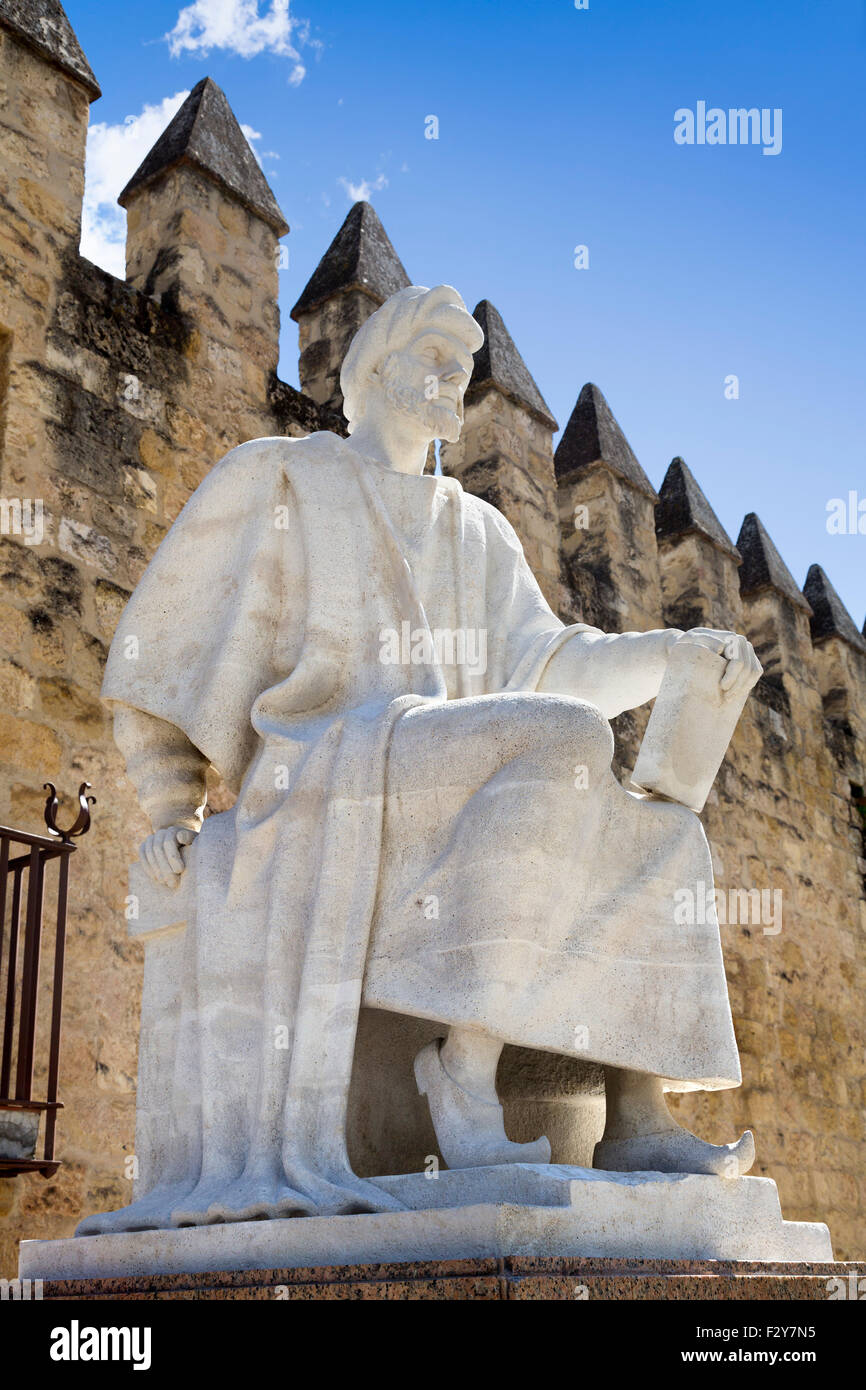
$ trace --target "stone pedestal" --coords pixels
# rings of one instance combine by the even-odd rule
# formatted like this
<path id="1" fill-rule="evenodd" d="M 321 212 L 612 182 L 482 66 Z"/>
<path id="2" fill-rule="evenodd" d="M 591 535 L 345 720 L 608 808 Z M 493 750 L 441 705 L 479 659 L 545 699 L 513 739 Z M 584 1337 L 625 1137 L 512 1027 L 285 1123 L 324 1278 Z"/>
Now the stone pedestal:
<path id="1" fill-rule="evenodd" d="M 688 1261 L 829 1262 L 834 1258 L 826 1225 L 783 1221 L 775 1184 L 767 1178 L 726 1179 L 705 1176 L 650 1173 L 616 1173 L 554 1165 L 508 1165 L 496 1168 L 443 1171 L 433 1178 L 421 1173 L 378 1178 L 376 1183 L 405 1202 L 407 1211 L 222 1224 L 44 1241 L 22 1241 L 19 1272 L 21 1279 L 126 1281 L 157 1275 L 191 1275 L 393 1263 L 598 1258 Z"/>
<path id="2" fill-rule="evenodd" d="M 501 1258 L 327 1267 L 214 1271 L 206 1274 L 183 1274 L 93 1279 L 47 1280 L 41 1288 L 44 1301 L 344 1301 L 612 1301 L 775 1300 L 815 1302 L 866 1297 L 866 1264 L 637 1260 L 508 1256 Z"/>

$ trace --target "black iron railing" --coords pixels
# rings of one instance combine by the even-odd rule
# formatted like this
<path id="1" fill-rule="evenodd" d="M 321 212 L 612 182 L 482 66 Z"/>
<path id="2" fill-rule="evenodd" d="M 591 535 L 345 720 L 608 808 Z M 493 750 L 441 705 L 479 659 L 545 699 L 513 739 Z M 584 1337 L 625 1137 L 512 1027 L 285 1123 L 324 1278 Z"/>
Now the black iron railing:
<path id="1" fill-rule="evenodd" d="M 55 823 L 58 801 L 54 786 L 49 783 L 44 815 L 49 835 L 38 835 L 0 826 L 0 1004 L 2 1008 L 2 1050 L 0 1054 L 0 1176 L 6 1177 L 35 1170 L 48 1177 L 60 1167 L 54 1153 L 57 1111 L 63 1107 L 58 1098 L 60 1043 L 70 858 L 76 847 L 72 839 L 87 832 L 90 822 L 89 783 L 83 783 L 79 790 L 79 812 L 74 824 L 64 832 Z M 44 906 L 53 861 L 57 861 L 56 902 L 47 1050 L 38 1035 Z M 44 1099 L 34 1098 L 34 1075 L 39 1061 L 38 1072 L 44 1072 Z M 36 1156 L 39 1122 L 44 1114 L 41 1158 Z"/>

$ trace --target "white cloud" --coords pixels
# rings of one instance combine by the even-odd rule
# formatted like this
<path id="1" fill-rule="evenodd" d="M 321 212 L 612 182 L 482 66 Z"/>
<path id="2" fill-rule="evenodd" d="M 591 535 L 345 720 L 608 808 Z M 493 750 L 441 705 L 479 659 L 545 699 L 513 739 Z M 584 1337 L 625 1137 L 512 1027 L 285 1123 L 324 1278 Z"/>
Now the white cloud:
<path id="1" fill-rule="evenodd" d="M 258 163 L 262 168 L 262 157 L 256 149 L 254 142 L 261 139 L 261 133 L 256 131 L 253 127 L 245 123 L 239 123 L 242 131 L 247 140 Z"/>
<path id="2" fill-rule="evenodd" d="M 304 78 L 306 69 L 300 58 L 297 44 L 305 44 L 320 50 L 321 43 L 310 39 L 308 21 L 293 18 L 290 12 L 290 0 L 272 0 L 263 13 L 259 14 L 260 0 L 194 0 L 179 12 L 174 28 L 164 36 L 173 57 L 189 54 L 199 57 L 205 56 L 214 49 L 221 49 L 245 58 L 268 52 L 291 59 L 294 64 L 288 81 L 297 86 Z"/>
<path id="3" fill-rule="evenodd" d="M 374 181 L 364 180 L 357 184 L 352 183 L 349 179 L 341 177 L 337 180 L 342 186 L 351 202 L 364 201 L 368 200 L 371 192 L 380 190 L 388 186 L 388 180 L 384 173 L 380 173 Z"/>
<path id="4" fill-rule="evenodd" d="M 154 104 L 146 104 L 138 114 L 127 116 L 123 122 L 113 125 L 103 122 L 92 124 L 88 130 L 81 245 L 83 255 L 121 279 L 125 278 L 126 216 L 116 201 L 119 194 L 190 93 L 184 89 Z M 261 138 L 260 134 L 247 124 L 241 127 L 261 164 L 253 142 Z"/>
<path id="5" fill-rule="evenodd" d="M 118 195 L 189 94 L 181 91 L 153 105 L 146 104 L 138 115 L 127 116 L 123 122 L 115 125 L 99 122 L 92 124 L 88 130 L 81 246 L 82 255 L 121 278 L 125 276 L 126 217 L 115 201 Z"/>

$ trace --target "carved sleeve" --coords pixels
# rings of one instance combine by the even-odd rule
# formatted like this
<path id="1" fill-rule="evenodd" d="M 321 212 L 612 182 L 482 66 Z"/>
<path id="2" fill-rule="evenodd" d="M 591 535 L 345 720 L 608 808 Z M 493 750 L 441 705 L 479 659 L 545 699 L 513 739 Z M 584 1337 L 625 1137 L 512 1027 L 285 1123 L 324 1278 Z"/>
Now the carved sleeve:
<path id="1" fill-rule="evenodd" d="M 117 704 L 114 713 L 114 739 L 125 761 L 127 773 L 136 790 L 140 805 L 150 819 L 154 831 L 178 824 L 198 830 L 201 826 L 206 797 L 207 761 L 181 730 L 170 723 L 126 705 Z"/>
<path id="2" fill-rule="evenodd" d="M 498 688 L 515 688 L 515 681 L 526 678 L 525 664 L 534 647 L 543 653 L 545 641 L 549 641 L 552 654 L 540 671 L 530 679 L 531 687 L 541 693 L 568 694 L 596 705 L 608 719 L 646 703 L 657 695 L 666 667 L 671 643 L 681 634 L 676 630 L 608 634 L 584 624 L 565 626 L 549 607 L 526 560 L 520 541 L 506 519 L 489 507 L 484 507 L 488 557 L 487 588 L 491 625 L 489 644 L 493 680 L 490 687 L 495 689 L 499 671 L 506 673 Z"/>
<path id="3" fill-rule="evenodd" d="M 676 629 L 664 629 L 641 633 L 606 634 L 596 630 L 576 631 L 551 659 L 538 686 L 539 692 L 569 694 L 595 704 L 609 720 L 627 709 L 637 708 L 657 695 L 666 668 L 671 645 L 680 634 Z"/>

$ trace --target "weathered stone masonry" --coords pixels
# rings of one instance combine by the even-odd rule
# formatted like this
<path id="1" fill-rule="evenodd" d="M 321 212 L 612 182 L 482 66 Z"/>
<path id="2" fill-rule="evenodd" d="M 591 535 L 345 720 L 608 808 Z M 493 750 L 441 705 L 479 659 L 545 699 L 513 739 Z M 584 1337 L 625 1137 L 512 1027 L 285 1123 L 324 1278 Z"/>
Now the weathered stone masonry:
<path id="1" fill-rule="evenodd" d="M 78 253 L 88 106 L 100 91 L 58 0 L 0 0 L 0 498 L 43 501 L 44 536 L 38 545 L 13 532 L 0 536 L 0 820 L 38 828 L 46 777 L 70 792 L 86 776 L 98 796 L 93 829 L 74 858 L 58 1148 L 64 1163 L 55 1178 L 0 1181 L 0 1274 L 14 1273 L 18 1238 L 68 1235 L 82 1214 L 129 1200 L 127 1161 L 132 1157 L 140 955 L 125 936 L 126 867 L 147 830 L 123 773 L 98 696 L 104 657 L 121 607 L 186 498 L 225 450 L 250 437 L 343 428 L 338 368 L 351 336 L 372 310 L 410 280 L 370 205 L 356 203 L 292 312 L 299 325 L 301 392 L 278 380 L 278 241 L 288 228 L 221 91 L 209 79 L 198 85 L 120 197 L 128 212 L 127 281 L 121 283 Z M 866 643 L 818 566 L 800 591 L 757 516 L 749 515 L 734 546 L 683 460 L 675 459 L 656 493 L 597 387 L 585 385 L 554 454 L 555 422 L 494 306 L 484 301 L 474 310 L 487 335 L 467 397 L 464 437 L 442 450 L 443 467 L 502 510 L 517 528 L 544 592 L 566 621 L 582 619 L 612 630 L 706 623 L 748 633 L 765 667 L 704 815 L 721 888 L 783 891 L 782 930 L 748 919 L 722 928 L 744 1076 L 742 1090 L 679 1101 L 679 1114 L 716 1141 L 749 1124 L 757 1131 L 759 1172 L 775 1177 L 788 1219 L 828 1219 L 839 1257 L 866 1255 L 866 1033 L 862 1003 L 866 989 Z M 541 1115 L 555 1098 L 526 1056 L 509 1057 L 509 1087 Z M 627 770 L 647 716 L 642 712 L 618 720 L 618 768 Z M 448 278 L 447 267 L 418 268 L 422 283 Z M 565 1068 L 558 1078 L 566 1103 L 577 1084 Z"/>

